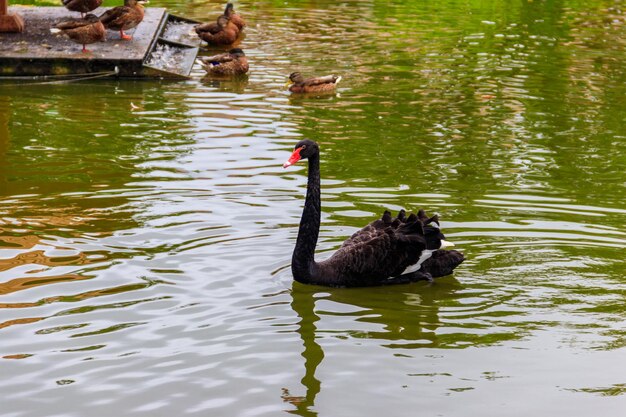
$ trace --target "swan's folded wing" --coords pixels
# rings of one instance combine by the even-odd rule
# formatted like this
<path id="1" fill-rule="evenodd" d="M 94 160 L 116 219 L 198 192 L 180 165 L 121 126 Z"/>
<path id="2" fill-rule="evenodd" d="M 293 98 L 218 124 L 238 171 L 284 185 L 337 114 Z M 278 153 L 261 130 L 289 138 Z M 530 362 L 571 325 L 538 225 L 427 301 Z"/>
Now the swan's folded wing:
<path id="1" fill-rule="evenodd" d="M 415 215 L 412 215 L 407 219 L 405 210 L 401 210 L 395 219 L 388 210 L 384 212 L 380 219 L 375 220 L 355 233 L 343 242 L 342 248 L 351 246 L 372 240 L 383 233 L 389 233 L 388 227 L 394 230 L 400 230 L 404 233 L 414 233 L 415 231 L 410 229 L 408 225 L 413 223 L 416 219 Z M 421 229 L 416 232 L 423 234 Z"/>
<path id="2" fill-rule="evenodd" d="M 420 222 L 415 222 L 420 226 L 393 221 L 389 222 L 383 215 L 383 218 L 372 223 L 357 232 L 343 244 L 341 248 L 325 262 L 335 270 L 339 271 L 340 275 L 354 281 L 347 285 L 372 285 L 382 282 L 388 278 L 401 275 L 404 270 L 417 262 L 421 253 L 426 247 Z"/>
<path id="3" fill-rule="evenodd" d="M 373 222 L 356 232 L 350 237 L 343 242 L 341 248 L 347 248 L 369 241 L 375 237 L 380 230 L 373 225 L 377 222 Z"/>
<path id="4" fill-rule="evenodd" d="M 385 211 L 381 219 L 377 219 L 353 234 L 350 238 L 346 239 L 342 245 L 341 249 L 366 242 L 376 238 L 388 227 L 393 224 L 393 220 L 389 211 Z"/>

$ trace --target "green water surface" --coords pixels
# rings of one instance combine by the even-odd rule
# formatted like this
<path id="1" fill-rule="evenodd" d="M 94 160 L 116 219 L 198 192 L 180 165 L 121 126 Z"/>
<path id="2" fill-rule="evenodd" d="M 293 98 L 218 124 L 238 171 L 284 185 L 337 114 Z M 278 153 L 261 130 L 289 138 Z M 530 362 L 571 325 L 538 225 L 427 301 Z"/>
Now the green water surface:
<path id="1" fill-rule="evenodd" d="M 250 60 L 250 75 L 238 80 L 207 79 L 198 65 L 188 82 L 106 79 L 58 85 L 0 82 L 0 367 L 0 415 L 13 417 L 92 416 L 274 416 L 289 413 L 301 416 L 586 416 L 619 417 L 626 408 L 626 315 L 624 250 L 626 246 L 626 4 L 622 1 L 249 1 L 234 5 L 249 22 L 241 45 Z M 306 186 L 306 167 L 281 168 L 294 144 L 303 137 L 319 141 L 322 151 L 323 211 L 318 258 L 327 257 L 346 237 L 387 210 L 425 210 L 441 214 L 443 232 L 468 259 L 452 275 L 433 282 L 381 288 L 331 289 L 293 283 L 289 266 Z M 341 74 L 338 94 L 322 97 L 292 97 L 283 85 L 292 70 L 309 75 Z M 204 1 L 154 0 L 149 5 L 202 21 L 217 16 L 224 4 Z"/>

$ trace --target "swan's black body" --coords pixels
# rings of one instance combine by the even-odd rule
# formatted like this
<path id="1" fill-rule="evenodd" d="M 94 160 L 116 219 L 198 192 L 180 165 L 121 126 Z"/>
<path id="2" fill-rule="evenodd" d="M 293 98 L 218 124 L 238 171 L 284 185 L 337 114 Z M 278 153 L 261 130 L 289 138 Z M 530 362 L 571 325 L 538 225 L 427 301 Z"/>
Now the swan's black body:
<path id="1" fill-rule="evenodd" d="M 405 283 L 447 275 L 464 260 L 463 254 L 457 251 L 438 250 L 444 237 L 439 230 L 437 215 L 429 219 L 421 209 L 417 216 L 413 214 L 407 217 L 403 209 L 394 220 L 388 211 L 380 219 L 373 222 L 354 234 L 344 242 L 340 249 L 325 261 L 315 262 L 314 255 L 319 232 L 321 218 L 320 173 L 319 147 L 314 141 L 304 140 L 298 143 L 286 167 L 303 158 L 308 158 L 309 164 L 307 192 L 296 244 L 292 258 L 292 272 L 295 280 L 304 283 L 331 286 L 351 287 L 383 285 Z M 422 263 L 420 268 L 413 272 L 403 273 L 411 266 L 417 264 L 422 254 L 432 252 L 432 255 Z"/>

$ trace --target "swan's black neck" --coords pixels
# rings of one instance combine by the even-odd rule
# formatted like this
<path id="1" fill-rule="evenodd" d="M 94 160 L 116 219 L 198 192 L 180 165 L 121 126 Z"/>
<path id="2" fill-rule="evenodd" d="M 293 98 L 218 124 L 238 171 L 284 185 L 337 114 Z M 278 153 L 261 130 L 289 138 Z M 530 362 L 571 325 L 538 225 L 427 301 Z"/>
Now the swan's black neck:
<path id="1" fill-rule="evenodd" d="M 311 283 L 317 270 L 314 258 L 315 249 L 318 238 L 321 218 L 320 165 L 319 154 L 317 153 L 308 158 L 308 176 L 307 191 L 303 213 L 301 219 L 296 243 L 292 258 L 292 272 L 295 280 L 304 283 Z"/>

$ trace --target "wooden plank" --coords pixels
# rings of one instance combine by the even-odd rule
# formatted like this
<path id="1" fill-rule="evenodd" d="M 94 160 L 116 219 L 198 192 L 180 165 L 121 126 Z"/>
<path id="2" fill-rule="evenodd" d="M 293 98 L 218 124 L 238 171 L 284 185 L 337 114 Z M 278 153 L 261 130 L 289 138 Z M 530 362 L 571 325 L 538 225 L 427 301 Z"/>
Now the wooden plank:
<path id="1" fill-rule="evenodd" d="M 146 8 L 143 22 L 138 27 L 127 32 L 133 36 L 132 40 L 120 40 L 119 32 L 108 31 L 106 41 L 88 45 L 90 52 L 82 53 L 82 47 L 62 35 L 52 35 L 50 30 L 55 24 L 70 17 L 77 18 L 79 13 L 68 12 L 64 7 L 35 7 L 13 6 L 10 11 L 18 10 L 26 17 L 28 24 L 27 29 L 22 33 L 0 33 L 0 77 L 81 74 L 89 74 L 112 71 L 117 67 L 117 75 L 121 77 L 150 77 L 183 79 L 188 77 L 194 63 L 200 41 L 193 29 L 196 22 L 168 15 L 164 8 Z M 157 45 L 166 44 L 175 50 L 165 52 L 154 50 Z M 106 8 L 95 9 L 94 14 L 99 15 L 105 12 Z M 163 55 L 163 63 L 159 61 L 159 54 Z"/>
<path id="2" fill-rule="evenodd" d="M 3 58 L 35 60 L 48 60 L 52 59 L 79 60 L 142 61 L 147 54 L 166 11 L 164 8 L 146 8 L 143 22 L 128 32 L 134 37 L 129 42 L 119 39 L 119 32 L 107 31 L 107 38 L 104 42 L 100 42 L 89 45 L 90 53 L 81 53 L 82 46 L 75 43 L 62 35 L 52 35 L 49 29 L 62 20 L 73 17 L 79 17 L 79 13 L 73 13 L 62 7 L 27 7 L 13 6 L 8 9 L 12 13 L 19 11 L 28 24 L 23 33 L 0 33 L 0 66 Z M 108 8 L 98 8 L 92 13 L 100 15 Z"/>

